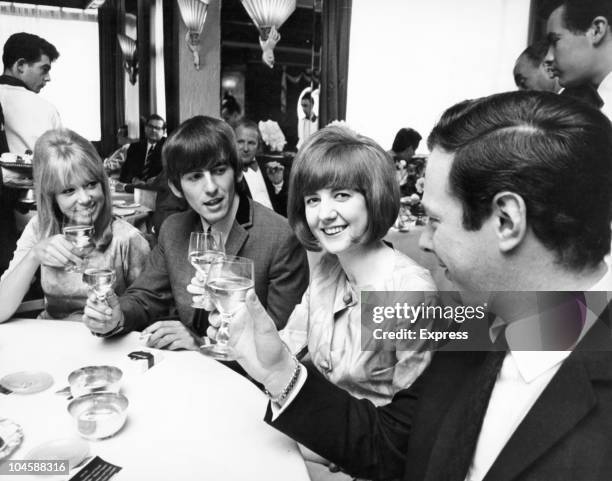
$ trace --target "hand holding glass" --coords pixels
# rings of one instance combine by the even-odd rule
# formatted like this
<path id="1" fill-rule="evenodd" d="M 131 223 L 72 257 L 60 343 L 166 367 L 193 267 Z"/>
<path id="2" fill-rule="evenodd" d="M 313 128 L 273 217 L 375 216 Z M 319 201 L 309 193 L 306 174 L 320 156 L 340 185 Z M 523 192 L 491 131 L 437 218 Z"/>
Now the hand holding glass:
<path id="1" fill-rule="evenodd" d="M 224 247 L 221 237 L 218 233 L 208 232 L 191 232 L 188 254 L 189 262 L 195 267 L 197 280 L 204 285 L 206 282 L 211 264 L 224 256 Z M 192 307 L 199 309 L 206 309 L 207 305 L 205 303 L 206 295 L 201 295 L 198 300 L 192 303 Z"/>
<path id="2" fill-rule="evenodd" d="M 65 217 L 62 226 L 62 234 L 73 244 L 73 252 L 80 257 L 84 259 L 95 249 L 94 239 L 94 226 L 91 216 L 85 217 L 74 212 L 70 217 Z M 83 272 L 83 268 L 70 263 L 64 269 L 69 272 Z"/>
<path id="3" fill-rule="evenodd" d="M 247 291 L 254 286 L 254 269 L 253 260 L 241 257 L 230 256 L 214 261 L 210 267 L 206 284 L 206 289 L 215 307 L 221 315 L 221 323 L 217 331 L 216 342 L 200 346 L 200 352 L 220 360 L 236 360 L 236 354 L 229 344 L 229 329 L 235 313 L 244 303 Z"/>

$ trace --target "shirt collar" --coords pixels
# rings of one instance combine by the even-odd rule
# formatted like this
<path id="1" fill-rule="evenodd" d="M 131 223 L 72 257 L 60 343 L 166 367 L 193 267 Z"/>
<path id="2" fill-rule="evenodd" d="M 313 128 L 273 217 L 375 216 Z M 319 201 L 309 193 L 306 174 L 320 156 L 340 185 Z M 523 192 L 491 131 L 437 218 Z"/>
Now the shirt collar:
<path id="1" fill-rule="evenodd" d="M 597 89 L 597 91 L 600 95 L 605 104 L 605 98 L 610 98 L 605 93 L 609 92 L 612 93 L 612 70 L 611 72 L 606 75 L 606 76 L 600 84 Z"/>
<path id="2" fill-rule="evenodd" d="M 585 318 L 583 327 L 574 344 L 565 350 L 547 350 L 541 349 L 525 350 L 525 340 L 529 340 L 536 348 L 538 343 L 545 345 L 542 335 L 547 329 L 541 329 L 539 321 L 539 315 L 532 316 L 518 320 L 506 325 L 505 321 L 499 317 L 494 320 L 490 327 L 489 332 L 491 338 L 494 342 L 500 335 L 504 335 L 509 349 L 509 354 L 513 359 L 522 378 L 526 383 L 530 383 L 549 370 L 559 365 L 567 358 L 596 322 L 606 305 L 605 298 L 603 303 L 599 302 L 601 297 L 599 291 L 597 296 L 590 296 L 585 292 L 586 305 L 580 304 L 584 310 Z M 609 269 L 604 278 L 610 275 Z M 599 285 L 600 281 L 595 285 Z"/>
<path id="3" fill-rule="evenodd" d="M 240 201 L 240 197 L 236 194 L 229 212 L 227 216 L 220 221 L 212 225 L 212 231 L 220 233 L 223 240 L 224 244 L 226 243 L 236 215 L 237 214 Z M 209 225 L 204 218 L 200 217 L 204 232 L 208 230 Z"/>
<path id="4" fill-rule="evenodd" d="M 0 85 L 8 85 L 21 87 L 25 88 L 29 90 L 26 84 L 18 78 L 2 74 L 4 75 L 0 75 Z"/>

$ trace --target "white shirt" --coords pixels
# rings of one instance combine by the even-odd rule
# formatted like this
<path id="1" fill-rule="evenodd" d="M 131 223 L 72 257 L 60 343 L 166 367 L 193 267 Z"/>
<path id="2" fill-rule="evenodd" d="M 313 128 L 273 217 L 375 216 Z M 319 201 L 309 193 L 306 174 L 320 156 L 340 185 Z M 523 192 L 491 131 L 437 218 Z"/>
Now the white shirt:
<path id="1" fill-rule="evenodd" d="M 10 153 L 22 154 L 27 150 L 33 150 L 37 138 L 48 130 L 62 127 L 58 111 L 53 105 L 37 94 L 21 86 L 0 85 L 0 99 L 5 119 L 5 130 Z"/>
<path id="2" fill-rule="evenodd" d="M 298 125 L 298 141 L 297 146 L 298 150 L 304 142 L 305 142 L 307 138 L 319 129 L 318 122 L 318 116 L 317 120 L 313 121 L 305 117 L 299 120 Z"/>
<path id="3" fill-rule="evenodd" d="M 604 79 L 598 87 L 597 91 L 601 98 L 604 103 L 600 110 L 612 121 L 612 72 L 610 72 Z"/>
<path id="4" fill-rule="evenodd" d="M 244 172 L 244 177 L 251 193 L 252 199 L 267 207 L 272 209 L 272 205 L 268 193 L 264 179 L 262 175 L 261 169 L 254 170 L 250 168 Z"/>
<path id="5" fill-rule="evenodd" d="M 485 476 L 512 435 L 559 369 L 564 361 L 572 353 L 571 349 L 563 351 L 516 351 L 511 349 L 506 355 L 491 395 L 472 461 L 465 481 L 481 481 Z M 601 313 L 606 304 L 592 305 L 589 295 L 586 293 L 588 306 L 586 322 L 581 337 L 586 333 L 596 320 L 596 313 Z M 589 291 L 612 291 L 612 272 L 609 268 L 604 275 Z M 522 326 L 537 325 L 532 319 L 517 322 L 518 327 Z M 510 347 L 512 348 L 512 338 L 509 331 L 506 336 Z M 527 339 L 523 331 L 523 339 Z"/>

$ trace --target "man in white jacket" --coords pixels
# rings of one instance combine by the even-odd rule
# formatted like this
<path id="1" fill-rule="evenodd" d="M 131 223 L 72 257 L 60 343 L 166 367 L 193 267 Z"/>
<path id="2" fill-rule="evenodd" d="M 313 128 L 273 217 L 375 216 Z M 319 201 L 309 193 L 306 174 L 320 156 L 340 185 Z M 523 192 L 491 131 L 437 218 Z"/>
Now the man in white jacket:
<path id="1" fill-rule="evenodd" d="M 51 64 L 60 56 L 57 49 L 50 43 L 44 39 L 35 35 L 22 32 L 11 35 L 5 43 L 2 57 L 4 68 L 3 74 L 0 78 L 0 99 L 5 119 L 5 130 L 10 152 L 22 154 L 27 150 L 32 150 L 36 141 L 41 134 L 50 129 L 61 127 L 61 122 L 57 109 L 49 102 L 37 95 L 50 79 Z"/>

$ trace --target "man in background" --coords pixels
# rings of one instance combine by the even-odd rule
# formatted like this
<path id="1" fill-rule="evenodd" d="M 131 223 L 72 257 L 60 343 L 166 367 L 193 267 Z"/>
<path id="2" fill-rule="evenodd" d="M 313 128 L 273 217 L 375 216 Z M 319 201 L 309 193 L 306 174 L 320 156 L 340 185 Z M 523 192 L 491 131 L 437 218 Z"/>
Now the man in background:
<path id="1" fill-rule="evenodd" d="M 5 132 L 10 152 L 17 154 L 23 154 L 28 150 L 33 150 L 35 142 L 41 134 L 50 129 L 61 127 L 60 117 L 56 108 L 46 100 L 37 95 L 50 80 L 50 72 L 52 64 L 60 55 L 54 45 L 42 38 L 32 34 L 22 32 L 11 35 L 5 43 L 2 57 L 4 69 L 3 74 L 0 78 L 0 99 L 5 121 Z"/>
<path id="2" fill-rule="evenodd" d="M 608 118 L 612 118 L 612 33 L 610 25 L 612 18 L 612 2 L 608 0 L 563 0 L 551 13 L 547 22 L 547 31 L 549 50 L 546 60 L 551 62 L 553 74 L 557 77 L 561 86 L 566 88 L 588 86 L 597 90 L 602 111 Z"/>
<path id="3" fill-rule="evenodd" d="M 298 119 L 298 139 L 297 148 L 299 149 L 308 137 L 319 129 L 319 121 L 317 116 L 314 111 L 314 98 L 310 92 L 307 92 L 301 97 L 300 104 L 304 114 L 304 117 Z"/>
<path id="4" fill-rule="evenodd" d="M 120 183 L 135 184 L 146 183 L 157 176 L 162 172 L 162 164 L 161 155 L 162 149 L 165 139 L 166 123 L 162 117 L 156 114 L 152 114 L 147 119 L 145 126 L 145 134 L 144 139 L 130 145 L 127 151 L 126 159 L 121 168 L 119 179 Z"/>
<path id="5" fill-rule="evenodd" d="M 513 72 L 515 83 L 520 90 L 526 90 L 549 91 L 555 93 L 559 93 L 560 87 L 557 78 L 553 77 L 549 67 L 544 61 L 548 51 L 548 43 L 545 41 L 541 41 L 528 46 L 519 56 L 516 61 Z"/>
<path id="6" fill-rule="evenodd" d="M 287 196 L 288 184 L 284 167 L 280 162 L 260 163 L 256 157 L 261 144 L 261 138 L 257 124 L 252 121 L 242 119 L 235 128 L 237 147 L 243 170 L 243 179 L 241 186 L 248 196 L 263 205 L 286 217 Z"/>

